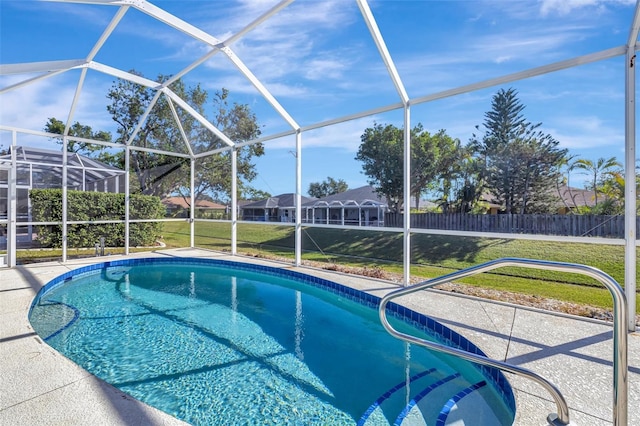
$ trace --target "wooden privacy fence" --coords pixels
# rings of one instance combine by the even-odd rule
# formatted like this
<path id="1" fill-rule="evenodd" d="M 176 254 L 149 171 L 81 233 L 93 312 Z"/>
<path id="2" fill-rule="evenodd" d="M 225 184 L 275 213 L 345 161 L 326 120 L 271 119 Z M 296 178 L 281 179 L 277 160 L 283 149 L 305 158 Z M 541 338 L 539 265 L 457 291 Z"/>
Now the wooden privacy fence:
<path id="1" fill-rule="evenodd" d="M 613 238 L 624 238 L 624 216 L 620 215 L 611 216 L 605 215 L 575 215 L 527 214 L 523 215 L 511 214 L 492 215 L 488 214 L 465 214 L 417 213 L 411 215 L 411 228 L 446 230 L 545 235 L 574 236 L 587 236 Z M 403 214 L 397 213 L 386 213 L 385 218 L 385 227 L 403 227 Z M 636 217 L 636 239 L 640 234 L 640 217 Z"/>

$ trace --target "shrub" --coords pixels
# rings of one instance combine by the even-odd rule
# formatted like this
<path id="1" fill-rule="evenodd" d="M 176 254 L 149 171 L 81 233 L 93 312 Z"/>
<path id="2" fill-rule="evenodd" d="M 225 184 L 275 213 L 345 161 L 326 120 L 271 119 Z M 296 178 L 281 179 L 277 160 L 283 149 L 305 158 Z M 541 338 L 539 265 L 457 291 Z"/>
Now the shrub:
<path id="1" fill-rule="evenodd" d="M 68 221 L 90 221 L 125 220 L 125 194 L 76 191 L 69 190 L 67 194 Z M 78 248 L 83 247 L 93 247 L 104 236 L 105 245 L 111 247 L 124 247 L 125 233 L 125 223 L 109 223 L 107 224 L 72 224 L 68 225 L 67 239 L 68 247 Z M 33 222 L 62 222 L 62 189 L 31 189 L 30 194 Z M 164 217 L 165 208 L 158 197 L 141 195 L 130 195 L 130 219 L 156 219 Z M 153 244 L 157 236 L 161 234 L 163 223 L 155 222 L 149 223 L 130 223 L 130 246 L 144 246 Z M 43 247 L 62 247 L 62 225 L 36 225 L 38 240 Z"/>

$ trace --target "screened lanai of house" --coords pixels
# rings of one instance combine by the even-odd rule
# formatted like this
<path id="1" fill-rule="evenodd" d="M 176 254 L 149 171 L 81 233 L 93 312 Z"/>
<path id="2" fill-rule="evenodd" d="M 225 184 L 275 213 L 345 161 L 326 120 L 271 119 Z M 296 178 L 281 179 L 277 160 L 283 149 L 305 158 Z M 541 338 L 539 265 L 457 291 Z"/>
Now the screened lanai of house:
<path id="1" fill-rule="evenodd" d="M 17 179 L 17 185 L 29 188 L 60 188 L 62 184 L 62 172 L 63 156 L 61 151 L 21 146 L 9 147 L 10 154 L 0 155 L 0 164 L 10 168 L 12 159 L 11 151 L 16 151 Z M 124 186 L 123 171 L 117 168 L 94 159 L 75 153 L 68 153 L 66 158 L 67 170 L 67 188 L 84 191 L 123 192 Z M 3 180 L 0 184 L 7 188 L 8 182 Z"/>

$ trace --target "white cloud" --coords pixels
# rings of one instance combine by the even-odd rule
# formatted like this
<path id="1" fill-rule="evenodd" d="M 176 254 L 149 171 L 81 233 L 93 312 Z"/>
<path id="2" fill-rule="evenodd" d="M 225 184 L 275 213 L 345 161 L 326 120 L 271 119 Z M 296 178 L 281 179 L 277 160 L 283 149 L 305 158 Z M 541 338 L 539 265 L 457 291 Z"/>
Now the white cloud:
<path id="1" fill-rule="evenodd" d="M 76 89 L 77 79 L 58 76 L 39 81 L 7 92 L 0 95 L 0 123 L 29 130 L 42 131 L 49 118 L 54 117 L 63 121 L 67 120 Z M 107 130 L 112 131 L 113 123 L 106 110 L 106 89 L 97 85 L 86 84 L 83 88 L 73 121 L 92 126 L 96 130 Z M 0 87 L 6 87 L 29 77 L 23 76 L 0 77 Z"/>
<path id="2" fill-rule="evenodd" d="M 491 60 L 499 63 L 507 60 L 524 60 L 528 62 L 536 61 L 538 62 L 561 56 L 564 49 L 572 43 L 583 39 L 585 34 L 590 29 L 584 25 L 565 25 L 552 28 L 540 28 L 524 33 L 515 27 L 500 33 L 486 35 L 477 39 L 469 45 L 469 50 L 465 56 L 466 60 L 484 61 Z"/>
<path id="3" fill-rule="evenodd" d="M 604 10 L 607 6 L 614 4 L 619 4 L 630 5 L 635 3 L 635 0 L 542 0 L 540 6 L 540 13 L 544 16 L 551 14 L 557 14 L 561 16 L 565 16 L 579 9 L 590 8 L 593 13 L 594 8 L 596 12 Z"/>
<path id="4" fill-rule="evenodd" d="M 92 26 L 103 26 L 108 24 L 117 9 L 114 7 L 109 8 L 102 5 L 86 5 L 74 4 L 48 3 L 45 1 L 16 1 L 11 3 L 11 7 L 25 11 L 22 13 L 36 13 L 46 11 L 46 13 L 40 15 L 59 24 L 61 15 L 67 20 L 76 24 Z"/>
<path id="5" fill-rule="evenodd" d="M 402 57 L 395 61 L 406 86 L 431 87 L 431 92 L 487 79 L 491 77 L 525 69 L 529 67 L 539 66 L 577 55 L 570 51 L 574 45 L 582 41 L 593 30 L 586 24 L 566 23 L 550 27 L 537 27 L 524 31 L 516 26 L 511 26 L 498 30 L 478 34 L 472 39 L 464 43 L 454 37 L 447 42 L 458 47 L 451 50 L 447 44 L 428 51 Z"/>
<path id="6" fill-rule="evenodd" d="M 377 117 L 368 117 L 321 128 L 302 133 L 302 139 L 303 153 L 305 148 L 329 148 L 354 153 L 358 151 L 364 129 L 373 125 Z M 295 149 L 295 136 L 287 137 L 273 140 L 265 142 L 265 147 L 273 149 L 285 149 L 290 150 Z"/>
<path id="7" fill-rule="evenodd" d="M 309 36 L 316 33 L 322 29 L 339 28 L 353 20 L 353 12 L 356 8 L 354 4 L 345 4 L 344 0 L 324 0 L 322 1 L 310 1 L 293 3 L 250 33 L 251 38 L 268 41 L 274 38 L 289 37 L 297 38 Z M 262 13 L 266 8 L 256 8 L 257 5 L 262 5 L 268 2 L 255 2 L 251 0 L 244 0 L 237 10 L 238 14 L 234 16 L 237 23 L 239 19 L 246 20 L 245 16 L 250 12 L 250 16 L 257 16 L 256 9 Z M 234 22 L 233 14 L 230 21 Z M 277 2 L 271 2 L 272 6 Z M 248 12 L 247 8 L 252 10 Z M 227 20 L 228 16 L 223 19 Z"/>
<path id="8" fill-rule="evenodd" d="M 9 91 L 0 95 L 0 101 L 2 105 L 0 109 L 0 123 L 9 123 L 13 126 L 33 130 L 42 130 L 48 117 L 59 117 L 68 115 L 75 88 L 71 86 L 57 86 L 51 79 L 47 79 Z M 0 83 L 2 87 L 9 86 L 15 82 L 23 80 L 23 75 L 19 78 L 1 79 Z"/>
<path id="9" fill-rule="evenodd" d="M 617 147 L 624 146 L 624 129 L 610 125 L 600 118 L 596 116 L 573 116 L 559 117 L 558 121 L 562 121 L 563 129 L 545 128 L 543 131 L 552 135 L 560 144 L 561 148 L 567 148 L 573 151 L 577 151 L 595 148 Z"/>
<path id="10" fill-rule="evenodd" d="M 345 63 L 332 58 L 319 58 L 317 59 L 312 59 L 307 62 L 305 66 L 306 70 L 305 77 L 310 80 L 321 80 L 330 79 L 337 80 L 343 77 L 344 71 L 347 67 Z"/>
<path id="11" fill-rule="evenodd" d="M 303 139 L 303 146 L 308 148 L 310 147 L 333 148 L 355 153 L 359 148 L 361 141 L 361 136 L 366 128 L 372 125 L 375 117 L 368 117 L 322 128 L 309 132 Z"/>
<path id="12" fill-rule="evenodd" d="M 339 44 L 330 43 L 323 47 L 327 37 L 337 29 L 348 27 L 358 17 L 354 6 L 339 0 L 295 3 L 289 6 L 253 30 L 231 46 L 234 52 L 264 84 L 272 90 L 274 95 L 294 97 L 307 96 L 310 89 L 300 90 L 300 79 L 308 81 L 331 80 L 339 82 L 354 63 L 354 51 L 349 51 Z M 204 26 L 207 30 L 221 32 L 226 36 L 237 31 L 274 3 L 245 1 L 225 12 L 224 19 L 220 13 L 213 16 Z M 205 65 L 210 69 L 231 74 L 239 72 L 218 60 L 211 60 Z M 215 11 L 211 9 L 208 14 L 212 15 Z"/>
<path id="13" fill-rule="evenodd" d="M 277 82 L 279 83 L 267 83 L 266 85 L 271 94 L 278 97 L 303 97 L 308 93 L 308 89 L 301 85 L 293 84 L 289 84 L 283 83 Z"/>
<path id="14" fill-rule="evenodd" d="M 495 62 L 499 64 L 505 62 L 507 62 L 513 59 L 513 57 L 508 55 L 503 55 L 505 56 L 500 56 L 495 59 Z"/>
<path id="15" fill-rule="evenodd" d="M 511 18 L 526 20 L 530 20 L 537 16 L 549 19 L 558 17 L 562 18 L 566 18 L 578 12 L 589 15 L 593 18 L 618 5 L 626 6 L 635 4 L 637 0 L 538 0 L 537 2 L 531 1 L 515 1 L 490 0 L 476 3 L 477 8 L 481 10 L 488 4 L 492 7 L 497 6 L 503 14 Z"/>

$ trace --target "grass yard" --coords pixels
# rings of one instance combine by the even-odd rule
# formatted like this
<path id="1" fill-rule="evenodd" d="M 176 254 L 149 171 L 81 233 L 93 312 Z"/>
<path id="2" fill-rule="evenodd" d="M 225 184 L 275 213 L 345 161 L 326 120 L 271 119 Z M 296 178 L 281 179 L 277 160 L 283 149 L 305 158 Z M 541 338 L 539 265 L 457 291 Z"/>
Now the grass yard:
<path id="1" fill-rule="evenodd" d="M 431 278 L 501 257 L 519 257 L 585 264 L 598 268 L 610 275 L 620 284 L 624 284 L 624 246 L 618 246 L 535 241 L 479 238 L 413 234 L 411 240 L 412 262 L 411 273 L 413 277 Z M 312 261 L 345 266 L 377 268 L 391 273 L 402 274 L 402 234 L 364 230 L 348 230 L 317 228 L 303 228 L 303 259 Z M 598 282 L 582 275 L 518 268 L 505 268 L 465 279 L 463 283 L 474 286 L 543 297 L 604 308 L 611 308 L 612 302 L 609 292 Z M 238 223 L 238 251 L 245 254 L 294 258 L 294 228 L 290 226 L 280 226 Z M 195 246 L 217 250 L 230 250 L 231 227 L 228 223 L 196 222 Z M 163 237 L 168 247 L 184 247 L 190 245 L 189 224 L 185 222 L 164 223 Z"/>
<path id="2" fill-rule="evenodd" d="M 516 257 L 576 263 L 593 266 L 609 274 L 620 284 L 624 286 L 624 247 L 620 246 L 536 241 L 413 234 L 411 238 L 411 274 L 414 279 L 432 278 L 492 260 L 505 257 Z M 403 276 L 402 255 L 403 239 L 401 234 L 368 230 L 303 228 L 303 260 L 322 263 L 331 266 L 366 268 L 374 274 L 379 272 Z M 603 308 L 611 309 L 612 301 L 610 294 L 599 282 L 581 275 L 520 268 L 504 268 L 465 279 L 461 283 L 480 288 L 511 292 Z M 237 241 L 238 253 L 277 258 L 294 259 L 294 226 L 239 223 Z M 231 251 L 231 224 L 219 222 L 195 222 L 195 246 L 220 251 Z M 163 227 L 163 240 L 168 248 L 190 247 L 190 223 L 185 222 L 164 222 Z M 18 258 L 21 263 L 60 259 L 61 250 L 18 250 Z M 96 250 L 92 249 L 68 249 L 68 257 L 82 257 L 93 256 Z M 107 248 L 109 254 L 124 253 L 123 249 Z M 154 248 L 132 248 L 131 251 L 148 251 Z M 640 315 L 640 309 L 637 304 L 636 310 Z M 640 277 L 640 269 L 636 281 Z"/>

